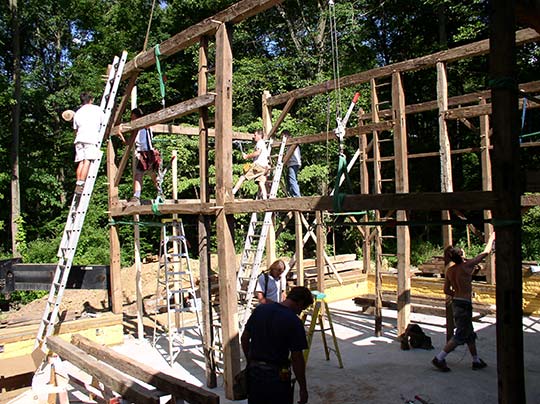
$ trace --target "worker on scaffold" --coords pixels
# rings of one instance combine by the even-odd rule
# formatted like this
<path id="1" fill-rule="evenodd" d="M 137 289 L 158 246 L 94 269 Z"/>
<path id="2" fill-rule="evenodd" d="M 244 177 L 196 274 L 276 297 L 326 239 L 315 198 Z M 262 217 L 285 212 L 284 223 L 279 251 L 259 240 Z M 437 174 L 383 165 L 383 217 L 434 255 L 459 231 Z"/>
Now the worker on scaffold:
<path id="1" fill-rule="evenodd" d="M 243 159 L 253 159 L 253 163 L 244 170 L 244 174 L 242 174 L 232 191 L 234 196 L 236 194 L 246 179 L 251 180 L 256 180 L 258 183 L 260 192 L 262 199 L 267 199 L 266 180 L 266 176 L 269 166 L 269 154 L 263 139 L 263 134 L 261 130 L 256 130 L 253 136 L 253 141 L 256 143 L 254 151 L 250 153 L 246 153 L 242 152 Z"/>

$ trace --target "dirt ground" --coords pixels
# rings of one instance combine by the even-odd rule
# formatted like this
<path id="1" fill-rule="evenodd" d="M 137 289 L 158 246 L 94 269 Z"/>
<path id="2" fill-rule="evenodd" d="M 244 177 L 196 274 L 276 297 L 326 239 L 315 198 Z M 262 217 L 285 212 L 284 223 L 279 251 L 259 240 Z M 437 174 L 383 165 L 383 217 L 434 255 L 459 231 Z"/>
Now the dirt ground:
<path id="1" fill-rule="evenodd" d="M 67 319 L 72 319 L 86 316 L 90 313 L 106 312 L 110 311 L 108 299 L 106 290 L 74 290 L 66 289 L 60 307 L 59 313 Z M 157 257 L 153 257 L 142 263 L 142 277 L 141 281 L 143 300 L 146 313 L 152 314 L 155 310 L 155 298 L 157 287 L 157 278 L 158 266 Z M 17 310 L 6 313 L 1 322 L 7 326 L 17 325 L 39 321 L 42 317 L 47 296 L 23 306 Z M 124 313 L 129 316 L 136 316 L 136 303 L 135 299 L 136 293 L 136 268 L 134 264 L 133 266 L 121 269 L 121 277 L 123 296 Z M 190 264 L 196 280 L 198 278 L 199 268 L 198 260 L 191 259 Z"/>

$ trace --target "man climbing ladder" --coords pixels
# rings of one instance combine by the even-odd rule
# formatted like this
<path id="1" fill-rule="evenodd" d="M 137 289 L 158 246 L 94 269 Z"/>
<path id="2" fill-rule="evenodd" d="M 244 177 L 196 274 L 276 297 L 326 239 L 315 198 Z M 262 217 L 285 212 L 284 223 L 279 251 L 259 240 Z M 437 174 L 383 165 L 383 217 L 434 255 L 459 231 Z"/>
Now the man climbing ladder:
<path id="1" fill-rule="evenodd" d="M 90 200 L 103 153 L 99 150 L 115 103 L 115 98 L 127 57 L 127 52 L 123 52 L 121 58 L 115 57 L 110 71 L 100 107 L 104 115 L 99 131 L 99 137 L 95 146 L 98 151 L 96 158 L 90 161 L 87 175 L 80 194 L 76 193 L 73 198 L 60 245 L 57 255 L 59 259 L 51 286 L 45 309 L 36 338 L 35 347 L 46 351 L 46 338 L 53 334 L 54 328 L 57 322 L 59 309 L 66 286 L 67 281 Z"/>

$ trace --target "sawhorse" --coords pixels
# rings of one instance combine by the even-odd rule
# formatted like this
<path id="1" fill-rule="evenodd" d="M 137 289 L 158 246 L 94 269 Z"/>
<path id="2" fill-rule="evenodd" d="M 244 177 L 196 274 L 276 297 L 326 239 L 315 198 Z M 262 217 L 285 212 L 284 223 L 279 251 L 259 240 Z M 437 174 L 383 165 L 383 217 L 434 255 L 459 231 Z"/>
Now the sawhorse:
<path id="1" fill-rule="evenodd" d="M 343 364 L 335 333 L 329 308 L 325 299 L 326 295 L 323 293 L 316 291 L 312 291 L 315 300 L 311 314 L 311 320 L 307 336 L 308 347 L 304 352 L 304 357 L 306 364 L 308 359 L 313 338 L 315 331 L 320 331 L 321 333 L 323 343 L 326 357 L 326 361 L 330 359 L 330 350 L 334 351 L 338 359 L 339 364 L 339 368 L 343 368 Z M 334 349 L 328 347 L 325 334 L 328 329 L 332 331 L 331 332 L 334 344 Z M 329 324 L 329 328 L 325 330 L 323 318 L 325 314 Z M 303 317 L 304 323 L 308 313 L 304 313 Z M 316 329 L 317 324 L 320 326 Z"/>

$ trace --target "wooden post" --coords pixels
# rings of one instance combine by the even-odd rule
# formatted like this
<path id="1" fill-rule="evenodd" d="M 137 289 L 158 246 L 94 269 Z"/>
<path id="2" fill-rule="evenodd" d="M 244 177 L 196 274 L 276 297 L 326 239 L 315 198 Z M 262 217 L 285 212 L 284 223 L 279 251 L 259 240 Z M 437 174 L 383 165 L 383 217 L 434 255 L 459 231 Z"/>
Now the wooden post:
<path id="1" fill-rule="evenodd" d="M 295 248 L 295 253 L 297 277 L 297 286 L 304 286 L 304 274 L 303 251 L 303 240 L 302 221 L 300 217 L 301 213 L 302 212 L 294 211 L 295 223 L 295 235 L 296 239 Z"/>
<path id="2" fill-rule="evenodd" d="M 451 155 L 451 149 L 449 140 L 446 120 L 444 114 L 448 109 L 448 99 L 447 76 L 446 65 L 442 62 L 436 63 L 437 73 L 437 102 L 439 115 L 438 119 L 439 127 L 439 143 L 441 174 L 441 192 L 453 192 L 452 168 Z M 443 246 L 445 247 L 452 244 L 452 225 L 442 225 L 443 237 Z M 450 213 L 447 209 L 442 212 L 442 220 L 450 220 Z"/>
<path id="3" fill-rule="evenodd" d="M 317 287 L 320 292 L 324 292 L 325 286 L 324 280 L 325 270 L 325 260 L 324 256 L 325 250 L 325 240 L 326 240 L 324 227 L 323 220 L 323 216 L 321 211 L 317 210 L 315 213 L 316 227 L 316 252 L 317 274 Z"/>
<path id="4" fill-rule="evenodd" d="M 233 215 L 226 215 L 223 209 L 218 209 L 216 213 L 216 219 L 219 277 L 220 315 L 222 328 L 224 371 L 224 387 L 226 398 L 233 399 L 233 387 L 234 377 L 240 370 L 239 325 L 237 307 L 236 272 L 236 261 L 233 230 L 234 220 Z M 216 33 L 216 77 L 215 130 L 216 201 L 217 206 L 223 206 L 225 202 L 233 202 L 232 187 L 232 56 L 230 33 L 225 24 L 221 24 Z"/>
<path id="5" fill-rule="evenodd" d="M 375 336 L 382 336 L 382 230 L 381 226 L 376 226 L 374 239 L 375 249 L 375 332 Z M 381 169 L 381 162 L 379 138 L 378 130 L 372 132 L 373 156 L 374 188 L 374 194 L 382 194 Z M 370 79 L 371 97 L 372 122 L 377 123 L 380 121 L 378 109 L 379 101 L 378 102 L 377 88 L 375 80 Z M 379 221 L 381 217 L 380 210 L 375 210 L 375 221 Z"/>
<path id="6" fill-rule="evenodd" d="M 362 194 L 369 194 L 369 176 L 367 160 L 368 149 L 367 134 L 361 134 L 359 138 L 360 166 L 360 190 Z M 370 230 L 370 226 L 367 225 L 362 227 L 364 236 L 363 241 L 363 267 L 365 272 L 369 273 L 371 261 L 371 242 L 369 236 Z M 368 215 L 366 214 L 363 219 L 365 221 L 369 221 Z"/>
<path id="7" fill-rule="evenodd" d="M 275 236 L 274 215 L 272 215 L 272 220 L 269 226 L 266 241 L 266 260 L 267 268 L 276 260 L 275 243 Z M 262 97 L 262 114 L 263 128 L 264 138 L 266 139 L 272 128 L 272 109 L 267 104 L 267 100 L 271 95 L 268 91 L 264 91 Z"/>
<path id="8" fill-rule="evenodd" d="M 491 144 L 490 135 L 490 128 L 489 115 L 481 115 L 480 120 L 481 154 L 480 152 L 482 175 L 482 191 L 490 191 L 493 189 L 492 185 L 490 148 Z M 485 259 L 487 276 L 486 277 L 489 284 L 495 284 L 495 258 L 494 254 L 491 254 Z M 484 223 L 484 234 L 486 243 L 493 231 L 493 225 L 490 223 Z M 492 214 L 491 210 L 484 210 L 483 216 L 486 221 L 492 219 Z M 480 99 L 480 105 L 484 105 L 487 103 L 485 98 Z"/>
<path id="9" fill-rule="evenodd" d="M 444 114 L 448 109 L 448 98 L 447 73 L 445 64 L 441 62 L 436 63 L 437 75 L 437 103 L 439 115 L 438 119 L 439 129 L 439 146 L 441 173 L 441 192 L 453 192 L 453 187 L 451 153 L 451 149 L 448 135 L 447 124 Z M 454 336 L 454 321 L 451 295 L 446 297 L 446 340 L 448 341 Z M 443 246 L 446 247 L 452 244 L 452 225 L 442 225 L 442 232 Z M 442 220 L 450 220 L 450 210 L 444 210 L 441 212 Z M 446 275 L 446 265 L 444 269 Z"/>
<path id="10" fill-rule="evenodd" d="M 121 279 L 121 268 L 120 245 L 117 225 L 109 225 L 110 249 L 110 301 L 113 313 L 117 314 L 122 313 L 123 308 L 122 303 L 123 299 Z M 107 143 L 107 165 L 108 187 L 108 200 L 109 212 L 118 204 L 118 187 L 114 186 L 114 179 L 116 175 L 117 167 L 115 163 L 115 154 L 114 147 L 110 138 Z M 114 217 L 109 213 L 109 222 Z"/>
<path id="11" fill-rule="evenodd" d="M 202 310 L 203 349 L 205 358 L 205 364 L 206 386 L 214 389 L 217 385 L 216 366 L 214 350 L 213 313 L 211 299 L 211 281 L 210 283 L 211 266 L 209 241 L 210 235 L 210 222 L 208 217 L 204 215 L 198 215 L 198 249 L 200 276 L 200 287 Z M 208 163 L 208 108 L 204 107 L 199 110 L 199 159 L 200 193 L 201 203 L 209 202 Z M 206 94 L 207 90 L 208 56 L 208 40 L 205 36 L 200 39 L 199 52 L 198 95 Z"/>
<path id="12" fill-rule="evenodd" d="M 497 312 L 496 317 L 497 345 L 498 399 L 499 403 L 526 403 L 524 376 L 522 302 L 521 240 L 520 187 L 521 179 L 519 160 L 519 119 L 515 40 L 515 2 L 503 0 L 491 0 L 490 40 L 491 52 L 489 59 L 490 77 L 492 89 L 493 151 L 493 186 L 498 202 L 493 212 L 495 229 L 497 235 L 496 248 L 496 296 Z"/>
<path id="13" fill-rule="evenodd" d="M 405 98 L 400 74 L 396 72 L 392 76 L 392 107 L 394 119 L 394 141 L 395 163 L 395 175 L 396 193 L 409 193 L 407 148 L 407 137 L 405 107 Z M 410 238 L 408 226 L 397 226 L 397 235 L 398 280 L 397 291 L 398 317 L 398 335 L 404 333 L 410 318 Z M 407 221 L 407 211 L 399 210 L 396 215 L 397 221 Z"/>
<path id="14" fill-rule="evenodd" d="M 136 296 L 137 318 L 137 333 L 138 339 L 142 341 L 144 338 L 143 313 L 144 313 L 143 303 L 142 282 L 142 266 L 140 252 L 140 238 L 139 219 L 139 215 L 133 215 L 134 229 L 134 253 L 135 257 L 136 277 Z"/>

